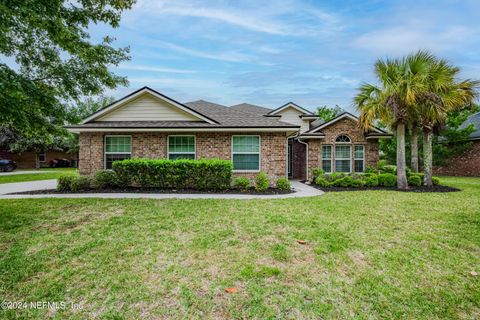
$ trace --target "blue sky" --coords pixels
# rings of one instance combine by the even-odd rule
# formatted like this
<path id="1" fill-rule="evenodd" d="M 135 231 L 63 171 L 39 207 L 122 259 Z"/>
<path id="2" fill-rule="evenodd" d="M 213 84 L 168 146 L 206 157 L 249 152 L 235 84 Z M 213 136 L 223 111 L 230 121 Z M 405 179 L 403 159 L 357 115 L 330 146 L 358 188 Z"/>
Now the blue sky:
<path id="1" fill-rule="evenodd" d="M 447 0 L 425 1 L 379 1 L 373 0 L 353 1 L 244 1 L 140 0 L 132 9 L 124 14 L 120 28 L 114 30 L 98 26 L 91 30 L 95 39 L 108 34 L 116 37 L 115 46 L 130 46 L 132 59 L 111 70 L 128 77 L 131 86 L 108 93 L 118 97 L 146 85 L 180 101 L 203 99 L 227 105 L 247 102 L 276 108 L 290 100 L 313 111 L 319 105 L 339 106 L 354 112 L 351 102 L 360 83 L 374 81 L 372 66 L 377 57 L 397 57 L 419 49 L 427 49 L 462 68 L 462 77 L 480 79 L 480 0 L 451 1 Z"/>

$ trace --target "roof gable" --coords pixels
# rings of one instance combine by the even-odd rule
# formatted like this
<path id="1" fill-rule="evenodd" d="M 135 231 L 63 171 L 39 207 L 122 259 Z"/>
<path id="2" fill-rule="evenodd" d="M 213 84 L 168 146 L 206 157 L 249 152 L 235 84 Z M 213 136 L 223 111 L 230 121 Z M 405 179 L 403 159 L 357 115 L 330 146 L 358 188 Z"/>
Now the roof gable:
<path id="1" fill-rule="evenodd" d="M 345 112 L 340 115 L 329 121 L 325 122 L 314 128 L 308 131 L 308 133 L 313 133 L 318 132 L 322 129 L 327 127 L 335 123 L 340 120 L 344 119 L 345 118 L 350 119 L 356 122 L 359 122 L 359 118 L 348 112 Z M 375 126 L 371 126 L 371 130 L 374 132 L 381 134 L 385 134 L 387 133 L 383 130 Z"/>
<path id="2" fill-rule="evenodd" d="M 284 110 L 288 108 L 292 108 L 297 110 L 300 114 L 312 115 L 314 114 L 310 111 L 303 108 L 292 102 L 288 102 L 282 106 L 268 113 L 268 115 L 274 115 L 280 113 Z"/>
<path id="3" fill-rule="evenodd" d="M 94 121 L 177 121 L 201 121 L 213 124 L 217 122 L 193 109 L 162 94 L 148 87 L 144 87 L 98 111 L 83 121 L 82 124 Z"/>

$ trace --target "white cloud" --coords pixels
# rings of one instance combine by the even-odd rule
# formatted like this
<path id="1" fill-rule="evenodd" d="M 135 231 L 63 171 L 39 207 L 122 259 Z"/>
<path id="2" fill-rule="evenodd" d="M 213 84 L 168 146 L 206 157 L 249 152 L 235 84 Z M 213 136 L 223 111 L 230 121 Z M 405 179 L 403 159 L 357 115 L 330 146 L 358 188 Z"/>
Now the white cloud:
<path id="1" fill-rule="evenodd" d="M 353 41 L 354 46 L 374 52 L 379 55 L 387 54 L 388 55 L 403 55 L 419 49 L 427 49 L 436 52 L 442 52 L 450 49 L 454 49 L 461 45 L 472 34 L 472 30 L 461 26 L 451 26 L 444 30 L 438 30 L 430 29 L 424 26 L 413 23 L 400 26 L 391 27 L 383 30 L 377 30 L 363 34 Z"/>
<path id="2" fill-rule="evenodd" d="M 231 62 L 247 62 L 251 61 L 253 57 L 241 53 L 235 52 L 225 52 L 211 53 L 197 50 L 177 45 L 172 43 L 162 41 L 158 43 L 160 46 L 174 51 L 192 56 L 209 59 L 216 60 Z"/>
<path id="3" fill-rule="evenodd" d="M 126 65 L 121 65 L 117 68 L 120 69 L 124 70 L 143 71 L 155 72 L 164 73 L 187 74 L 197 73 L 195 72 L 197 71 L 184 69 L 168 68 L 159 67 L 144 65 L 132 64 L 128 64 Z"/>

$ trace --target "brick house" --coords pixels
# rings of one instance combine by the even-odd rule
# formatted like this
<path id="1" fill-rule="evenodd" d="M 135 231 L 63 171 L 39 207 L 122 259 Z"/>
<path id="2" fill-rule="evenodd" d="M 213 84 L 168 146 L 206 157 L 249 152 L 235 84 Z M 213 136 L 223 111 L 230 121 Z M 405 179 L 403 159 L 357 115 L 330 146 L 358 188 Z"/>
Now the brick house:
<path id="1" fill-rule="evenodd" d="M 63 159 L 67 160 L 72 163 L 75 163 L 77 159 L 77 153 L 68 153 L 63 151 L 55 150 L 46 150 L 42 152 L 31 151 L 27 151 L 18 153 L 13 153 L 8 151 L 4 149 L 0 149 L 0 158 L 5 159 L 11 160 L 15 161 L 18 169 L 30 169 L 48 167 L 50 166 L 50 162 L 56 159 Z"/>
<path id="2" fill-rule="evenodd" d="M 243 175 L 252 178 L 262 171 L 266 172 L 272 181 L 278 177 L 287 176 L 294 179 L 311 179 L 313 169 L 319 167 L 329 172 L 337 171 L 346 172 L 363 172 L 366 166 L 376 164 L 379 158 L 378 139 L 391 137 L 391 135 L 374 126 L 367 133 L 358 127 L 358 118 L 351 114 L 345 113 L 326 123 L 319 120 L 317 115 L 291 102 L 274 110 L 245 103 L 229 107 L 201 100 L 185 103 L 181 103 L 145 86 L 91 115 L 80 124 L 67 127 L 70 131 L 79 134 L 79 169 L 81 174 L 86 175 L 92 174 L 99 170 L 111 169 L 113 161 L 129 158 L 159 158 L 180 159 L 218 158 L 232 160 L 234 168 L 234 175 Z"/>
<path id="3" fill-rule="evenodd" d="M 472 143 L 471 148 L 449 160 L 447 165 L 440 167 L 435 167 L 434 170 L 435 174 L 441 175 L 464 176 L 480 177 L 480 111 L 468 117 L 466 121 L 459 127 L 462 129 L 472 124 L 475 130 L 470 135 L 468 140 Z"/>

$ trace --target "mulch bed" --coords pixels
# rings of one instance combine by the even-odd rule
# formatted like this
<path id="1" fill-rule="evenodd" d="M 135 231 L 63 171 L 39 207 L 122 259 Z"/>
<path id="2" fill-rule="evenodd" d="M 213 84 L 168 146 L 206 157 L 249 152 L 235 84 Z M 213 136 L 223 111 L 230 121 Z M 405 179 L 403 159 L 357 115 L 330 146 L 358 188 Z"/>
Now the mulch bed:
<path id="1" fill-rule="evenodd" d="M 274 188 L 270 188 L 263 192 L 258 192 L 253 188 L 246 190 L 242 191 L 235 189 L 231 189 L 215 191 L 203 191 L 188 189 L 165 189 L 145 188 L 141 188 L 130 187 L 122 189 L 107 189 L 99 190 L 95 189 L 85 190 L 74 192 L 58 191 L 54 189 L 40 190 L 23 192 L 13 193 L 9 193 L 12 194 L 34 195 L 43 194 L 75 194 L 98 193 L 149 193 L 156 194 L 154 193 L 162 194 L 166 193 L 179 194 L 235 194 L 258 195 L 268 195 L 287 194 L 295 192 L 294 190 L 289 191 L 281 190 Z"/>
<path id="2" fill-rule="evenodd" d="M 446 186 L 440 185 L 436 185 L 431 188 L 428 188 L 424 186 L 417 187 L 415 186 L 408 187 L 410 188 L 406 190 L 401 190 L 394 187 L 385 187 L 381 186 L 375 187 L 361 187 L 357 188 L 345 187 L 319 187 L 313 184 L 309 185 L 325 192 L 332 192 L 355 191 L 378 190 L 396 191 L 405 192 L 415 192 L 419 193 L 432 192 L 442 193 L 447 192 L 457 192 L 462 190 L 457 188 Z"/>

